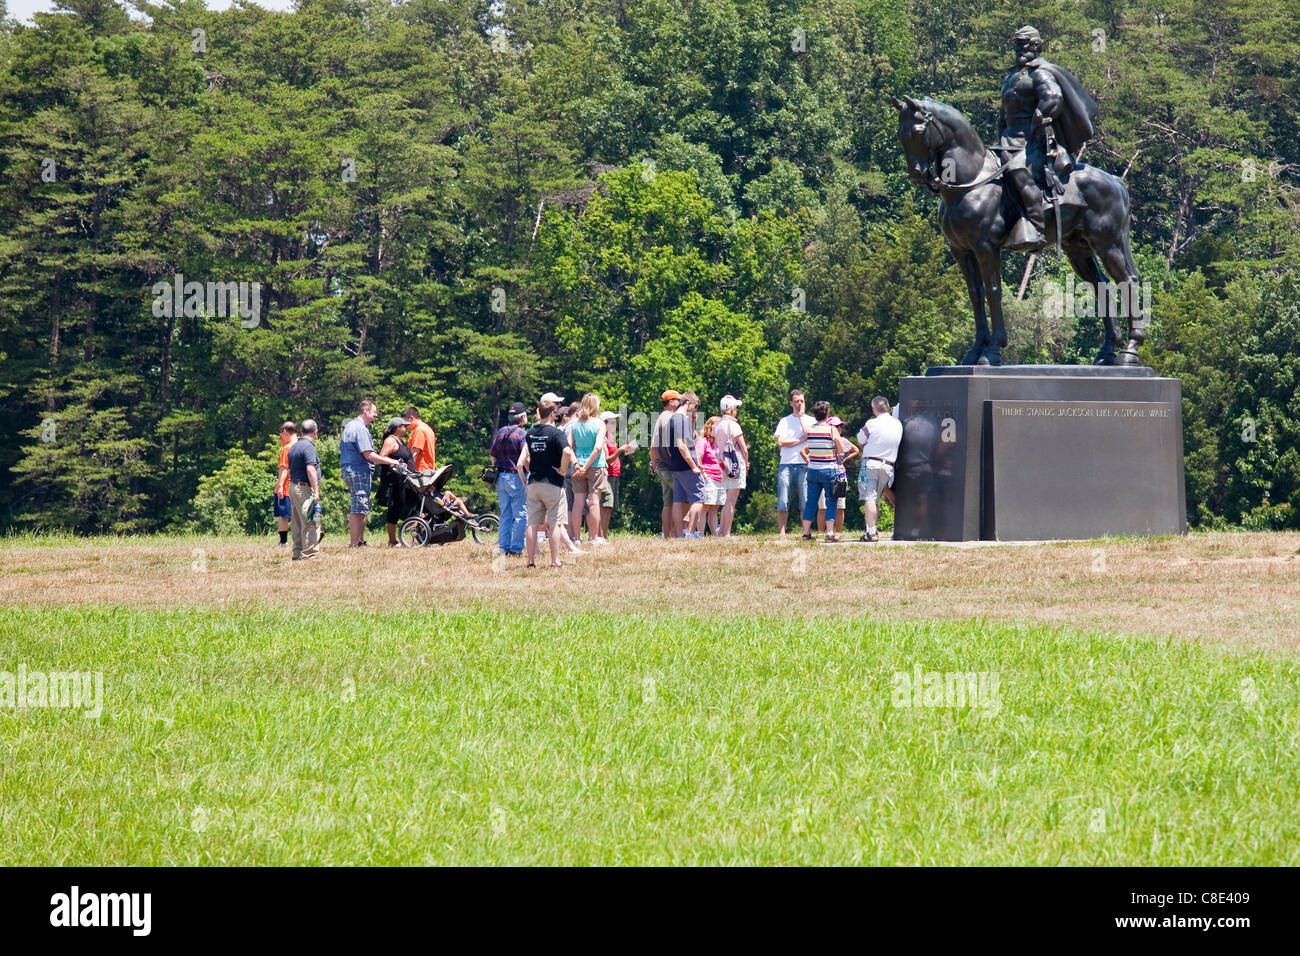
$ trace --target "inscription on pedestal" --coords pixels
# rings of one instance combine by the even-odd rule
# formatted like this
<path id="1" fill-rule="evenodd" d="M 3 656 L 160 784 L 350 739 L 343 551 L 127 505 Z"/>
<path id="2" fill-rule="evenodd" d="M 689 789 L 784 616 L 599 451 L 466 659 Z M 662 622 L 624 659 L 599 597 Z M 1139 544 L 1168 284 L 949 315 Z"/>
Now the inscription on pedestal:
<path id="1" fill-rule="evenodd" d="M 1005 541 L 1033 538 L 1090 538 L 1108 535 L 1177 533 L 1182 530 L 1181 516 L 1169 509 L 1168 474 L 1174 456 L 1181 453 L 1181 443 L 1169 427 L 1178 410 L 1165 402 L 1046 402 L 988 401 L 989 415 L 985 461 L 984 536 Z"/>

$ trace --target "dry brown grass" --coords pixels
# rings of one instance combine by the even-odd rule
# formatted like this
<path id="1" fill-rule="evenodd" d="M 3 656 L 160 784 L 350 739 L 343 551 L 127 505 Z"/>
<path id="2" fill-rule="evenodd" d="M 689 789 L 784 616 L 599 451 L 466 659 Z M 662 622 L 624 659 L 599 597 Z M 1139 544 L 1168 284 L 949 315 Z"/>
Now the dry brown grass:
<path id="1" fill-rule="evenodd" d="M 514 608 L 593 609 L 645 613 L 671 611 L 702 615 L 724 612 L 779 616 L 852 616 L 909 620 L 983 618 L 1000 622 L 1058 624 L 1083 629 L 1154 635 L 1295 651 L 1300 648 L 1300 533 L 1216 533 L 1174 538 L 990 546 L 810 544 L 764 536 L 690 542 L 625 537 L 561 570 L 526 570 L 521 559 L 493 559 L 492 549 L 467 542 L 415 551 L 378 548 L 349 552 L 336 539 L 316 561 L 297 564 L 270 541 L 183 539 L 89 542 L 71 546 L 10 541 L 0 553 L 0 606 L 106 604 L 157 607 L 194 605 L 228 609 L 269 604 L 363 607 L 400 613 L 399 608 Z"/>

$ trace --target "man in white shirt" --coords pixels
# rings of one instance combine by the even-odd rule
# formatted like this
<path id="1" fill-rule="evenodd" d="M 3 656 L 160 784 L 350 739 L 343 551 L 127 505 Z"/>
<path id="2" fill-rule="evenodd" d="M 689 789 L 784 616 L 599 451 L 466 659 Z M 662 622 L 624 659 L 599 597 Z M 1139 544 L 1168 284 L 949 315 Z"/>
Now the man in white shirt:
<path id="1" fill-rule="evenodd" d="M 879 541 L 877 526 L 880 496 L 884 494 L 892 478 L 903 430 L 901 422 L 893 416 L 889 400 L 878 395 L 872 402 L 873 417 L 858 432 L 857 439 L 862 448 L 862 464 L 859 474 L 859 496 L 862 501 L 866 528 L 860 540 L 870 542 Z"/>
<path id="2" fill-rule="evenodd" d="M 791 392 L 790 399 L 792 413 L 781 419 L 774 434 L 780 453 L 777 490 L 777 515 L 779 534 L 785 536 L 792 492 L 797 490 L 798 498 L 797 510 L 801 513 L 807 493 L 807 465 L 800 453 L 806 445 L 806 430 L 816 424 L 812 416 L 805 414 L 805 396 L 802 390 L 796 389 Z"/>

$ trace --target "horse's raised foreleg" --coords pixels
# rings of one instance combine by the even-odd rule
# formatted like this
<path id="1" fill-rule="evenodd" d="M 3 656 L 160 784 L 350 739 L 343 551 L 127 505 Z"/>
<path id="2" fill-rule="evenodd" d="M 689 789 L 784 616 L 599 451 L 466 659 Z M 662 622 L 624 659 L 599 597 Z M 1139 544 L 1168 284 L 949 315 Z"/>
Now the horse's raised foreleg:
<path id="1" fill-rule="evenodd" d="M 988 242 L 981 242 L 975 252 L 982 281 L 985 298 L 992 327 L 990 337 L 977 364 L 1001 365 L 1000 348 L 1008 343 L 1001 301 L 1001 257 L 999 248 Z"/>
<path id="2" fill-rule="evenodd" d="M 973 252 L 958 252 L 954 250 L 954 255 L 966 281 L 976 326 L 976 338 L 963 357 L 961 365 L 977 365 L 990 339 L 989 329 L 985 311 L 985 291 L 978 262 Z"/>
<path id="3" fill-rule="evenodd" d="M 1124 365 L 1141 365 L 1137 352 L 1138 347 L 1145 338 L 1145 327 L 1147 318 L 1140 294 L 1140 283 L 1129 243 L 1128 232 L 1126 227 L 1117 242 L 1105 249 L 1102 255 L 1105 270 L 1119 288 L 1118 303 L 1121 307 L 1121 315 L 1126 315 L 1128 322 L 1128 339 L 1119 353 L 1115 364 Z M 1113 333 L 1118 343 L 1119 335 L 1112 318 L 1108 323 L 1108 332 Z"/>

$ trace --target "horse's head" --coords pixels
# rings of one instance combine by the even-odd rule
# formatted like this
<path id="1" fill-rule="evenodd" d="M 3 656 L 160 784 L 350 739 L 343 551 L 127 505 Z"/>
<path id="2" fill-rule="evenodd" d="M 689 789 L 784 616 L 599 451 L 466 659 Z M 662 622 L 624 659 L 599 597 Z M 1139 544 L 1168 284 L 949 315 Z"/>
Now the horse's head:
<path id="1" fill-rule="evenodd" d="M 938 180 L 933 169 L 935 154 L 944 143 L 945 136 L 928 101 L 920 101 L 905 95 L 902 99 L 891 97 L 891 101 L 899 111 L 898 137 L 906 158 L 908 176 L 914 184 L 937 190 Z"/>

